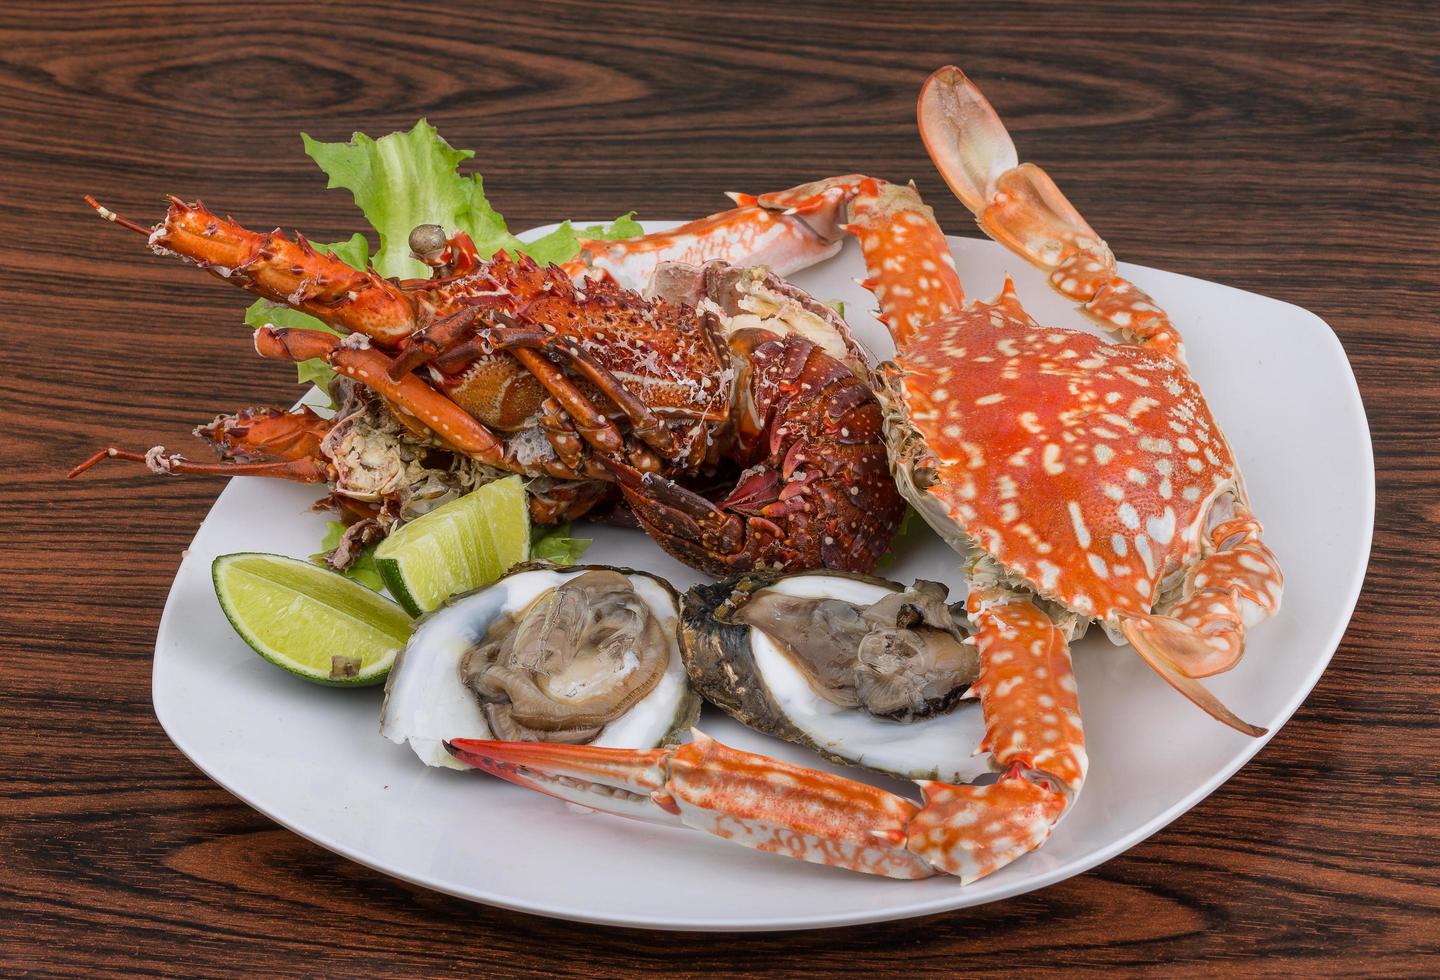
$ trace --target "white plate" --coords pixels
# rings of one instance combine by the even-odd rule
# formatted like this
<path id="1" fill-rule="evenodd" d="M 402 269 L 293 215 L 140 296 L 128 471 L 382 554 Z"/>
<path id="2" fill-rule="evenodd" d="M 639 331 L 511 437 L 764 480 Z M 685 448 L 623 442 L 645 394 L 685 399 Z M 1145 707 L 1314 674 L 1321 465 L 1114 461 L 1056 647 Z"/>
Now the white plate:
<path id="1" fill-rule="evenodd" d="M 174 743 L 206 774 L 264 814 L 318 844 L 385 873 L 456 896 L 514 909 L 590 922 L 675 929 L 770 930 L 845 925 L 920 915 L 994 901 L 1048 885 L 1089 869 L 1147 837 L 1203 799 L 1264 746 L 1214 722 L 1163 684 L 1130 649 L 1112 647 L 1095 631 L 1076 646 L 1075 659 L 1092 766 L 1081 799 L 1044 847 L 970 887 L 944 876 L 914 883 L 878 879 L 760 854 L 702 834 L 573 811 L 558 802 L 477 774 L 423 768 L 411 752 L 378 736 L 379 690 L 327 690 L 300 681 L 262 661 L 230 630 L 211 591 L 210 564 L 218 554 L 245 550 L 304 556 L 317 548 L 326 518 L 308 511 L 314 488 L 244 477 L 230 482 L 199 530 L 177 574 L 158 633 L 152 690 L 157 716 Z M 1373 525 L 1373 461 L 1364 410 L 1344 352 L 1327 324 L 1302 308 L 1204 281 L 1127 264 L 1122 270 L 1167 308 L 1183 331 L 1194 369 L 1241 462 L 1255 506 L 1288 576 L 1283 611 L 1254 631 L 1242 665 L 1208 684 L 1242 717 L 1277 731 L 1312 689 L 1340 640 L 1361 588 Z M 1085 328 L 1084 318 L 1045 286 L 1042 276 L 993 242 L 951 238 L 959 269 L 971 294 L 989 296 L 1011 272 L 1029 310 L 1043 323 Z M 880 357 L 892 352 L 867 295 L 853 282 L 864 270 L 853 241 L 838 258 L 793 277 L 820 299 L 843 299 L 859 337 Z M 669 578 L 682 589 L 700 579 L 638 533 L 596 526 L 587 560 L 639 567 Z M 930 578 L 961 586 L 955 555 L 928 533 L 884 572 L 897 579 Z M 808 753 L 748 731 L 710 708 L 701 725 L 721 741 L 814 765 Z"/>

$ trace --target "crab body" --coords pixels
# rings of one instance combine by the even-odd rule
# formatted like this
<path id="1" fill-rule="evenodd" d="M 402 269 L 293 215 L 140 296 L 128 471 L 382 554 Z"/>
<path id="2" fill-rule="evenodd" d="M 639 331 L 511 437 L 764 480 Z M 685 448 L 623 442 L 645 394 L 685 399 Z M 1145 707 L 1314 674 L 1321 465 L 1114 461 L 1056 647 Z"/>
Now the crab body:
<path id="1" fill-rule="evenodd" d="M 1118 629 L 1121 617 L 1150 614 L 1166 580 L 1201 554 L 1205 520 L 1220 493 L 1243 495 L 1231 454 L 1194 380 L 1173 361 L 1136 346 L 1112 344 L 1086 332 L 1042 327 L 1026 313 L 1009 287 L 995 303 L 975 303 L 924 326 L 896 354 L 899 369 L 887 372 L 893 459 L 923 511 L 941 532 L 968 551 L 977 549 L 1040 596 Z"/>

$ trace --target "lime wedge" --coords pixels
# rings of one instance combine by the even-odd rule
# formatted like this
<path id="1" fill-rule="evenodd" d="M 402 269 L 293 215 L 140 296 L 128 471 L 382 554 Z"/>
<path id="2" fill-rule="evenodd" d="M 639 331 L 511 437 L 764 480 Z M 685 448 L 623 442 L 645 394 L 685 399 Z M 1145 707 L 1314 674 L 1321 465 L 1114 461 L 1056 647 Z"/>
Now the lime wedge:
<path id="1" fill-rule="evenodd" d="M 397 653 L 405 646 L 411 631 L 411 620 L 401 608 L 373 591 L 341 575 L 302 560 L 271 554 L 241 553 L 218 556 L 211 567 L 217 599 L 234 629 L 257 653 L 274 664 L 314 682 L 334 686 L 368 686 L 383 682 Z"/>
<path id="2" fill-rule="evenodd" d="M 435 608 L 451 596 L 491 584 L 513 565 L 528 559 L 530 542 L 529 512 L 524 483 L 518 475 L 492 482 L 401 527 L 380 543 L 374 554 L 376 566 L 390 593 L 414 616 Z"/>

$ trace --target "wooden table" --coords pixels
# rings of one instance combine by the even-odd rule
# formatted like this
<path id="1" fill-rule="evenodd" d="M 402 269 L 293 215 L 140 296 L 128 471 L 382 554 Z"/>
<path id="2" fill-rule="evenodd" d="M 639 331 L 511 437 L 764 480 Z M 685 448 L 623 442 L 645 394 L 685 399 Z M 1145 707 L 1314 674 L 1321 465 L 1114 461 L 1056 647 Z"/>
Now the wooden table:
<path id="1" fill-rule="evenodd" d="M 399 4 L 201 6 L 146 3 L 7 3 L 0 12 L 0 291 L 6 348 L 0 438 L 5 466 L 0 691 L 0 968 L 18 971 L 547 973 L 1094 968 L 1267 972 L 1437 972 L 1440 904 L 1437 744 L 1440 474 L 1437 345 L 1437 14 L 1431 4 L 1152 4 L 771 6 L 737 3 L 492 4 L 485 15 Z M 567 216 L 691 216 L 718 209 L 722 188 L 767 189 L 850 169 L 915 180 L 950 229 L 970 226 L 929 165 L 914 129 L 912 100 L 927 71 L 953 60 L 984 83 L 1031 159 L 1042 161 L 1122 257 L 1306 305 L 1332 323 L 1350 354 L 1371 416 L 1380 495 L 1368 586 L 1334 663 L 1291 723 L 1236 778 L 1156 837 L 1086 875 L 1016 900 L 922 920 L 837 931 L 724 939 L 586 927 L 468 905 L 373 874 L 277 827 L 212 784 L 171 746 L 151 714 L 149 664 L 161 606 L 183 550 L 220 488 L 211 480 L 158 480 L 116 467 L 68 482 L 64 470 L 107 441 L 185 446 L 187 426 L 241 405 L 291 400 L 291 371 L 255 358 L 238 314 L 247 300 L 103 227 L 79 199 L 85 191 L 149 221 L 167 191 L 201 197 L 261 228 L 280 223 L 332 241 L 360 226 L 346 195 L 327 192 L 297 137 L 389 132 L 427 114 L 456 145 L 476 149 L 494 201 L 518 228 Z"/>

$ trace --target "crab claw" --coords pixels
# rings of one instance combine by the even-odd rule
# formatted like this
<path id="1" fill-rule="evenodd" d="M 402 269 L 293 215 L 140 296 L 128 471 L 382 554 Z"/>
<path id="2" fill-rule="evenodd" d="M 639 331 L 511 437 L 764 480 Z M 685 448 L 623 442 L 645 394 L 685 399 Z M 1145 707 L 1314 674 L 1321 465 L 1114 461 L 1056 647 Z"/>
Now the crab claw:
<path id="1" fill-rule="evenodd" d="M 907 832 L 910 849 L 942 871 L 959 877 L 965 885 L 1008 864 L 1044 843 L 1064 812 L 1067 797 L 1025 773 L 1017 763 L 997 782 L 985 786 L 955 785 L 927 781 L 920 784 L 926 802 Z"/>
<path id="2" fill-rule="evenodd" d="M 582 746 L 458 739 L 445 744 L 455 758 L 516 784 L 601 811 L 657 823 L 686 826 L 768 853 L 894 878 L 917 879 L 937 873 L 927 861 L 908 850 L 909 828 L 920 808 L 913 802 L 863 783 L 727 747 L 695 730 L 690 743 L 673 748 L 644 751 Z"/>
<path id="3" fill-rule="evenodd" d="M 457 760 L 523 787 L 596 810 L 650 822 L 677 825 L 681 822 L 673 802 L 665 795 L 666 764 L 674 749 L 634 750 L 534 742 L 511 742 L 474 739 L 454 739 L 443 744 Z"/>
<path id="4" fill-rule="evenodd" d="M 857 781 L 730 748 L 696 731 L 691 742 L 676 749 L 670 760 L 667 789 L 676 803 L 685 825 L 764 852 L 891 878 L 914 879 L 932 876 L 937 870 L 907 847 L 908 829 L 920 808 L 907 799 Z"/>
<path id="5" fill-rule="evenodd" d="M 620 240 L 580 240 L 580 255 L 561 267 L 574 278 L 607 273 L 625 288 L 641 290 L 647 287 L 656 269 L 662 264 L 676 262 L 699 266 L 717 259 L 736 266 L 766 266 L 782 278 L 835 255 L 841 247 L 845 197 L 842 193 L 818 194 L 805 185 L 776 195 L 786 200 L 778 206 L 764 200 L 770 195 L 729 194 L 738 207 L 702 218 L 673 229 Z"/>

